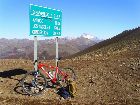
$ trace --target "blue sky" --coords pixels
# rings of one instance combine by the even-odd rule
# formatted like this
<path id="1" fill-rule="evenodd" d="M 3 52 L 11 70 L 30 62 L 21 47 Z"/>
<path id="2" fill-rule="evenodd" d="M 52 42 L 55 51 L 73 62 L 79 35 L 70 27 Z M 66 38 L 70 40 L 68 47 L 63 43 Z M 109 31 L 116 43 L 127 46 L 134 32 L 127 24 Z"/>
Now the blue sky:
<path id="1" fill-rule="evenodd" d="M 98 37 L 98 38 L 102 39 L 106 39 L 114 36 L 125 30 L 134 28 L 140 26 L 140 0 L 0 0 L 0 38 L 33 38 L 29 36 L 29 5 L 32 4 L 48 7 L 49 7 L 62 10 L 63 15 L 62 26 L 62 36 L 68 36 L 72 37 L 79 36 L 84 33 L 88 33 Z"/>

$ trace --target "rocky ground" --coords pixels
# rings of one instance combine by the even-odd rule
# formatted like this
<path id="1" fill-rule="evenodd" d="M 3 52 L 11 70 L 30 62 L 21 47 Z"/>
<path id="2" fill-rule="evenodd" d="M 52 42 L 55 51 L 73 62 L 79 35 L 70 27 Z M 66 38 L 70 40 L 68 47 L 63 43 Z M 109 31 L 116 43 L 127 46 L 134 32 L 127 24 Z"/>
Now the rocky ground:
<path id="1" fill-rule="evenodd" d="M 24 104 L 33 105 L 39 104 L 42 105 L 96 105 L 139 105 L 140 103 L 140 54 L 139 56 L 140 50 L 136 51 L 136 50 L 131 51 L 131 49 L 125 49 L 112 54 L 112 53 L 104 55 L 105 54 L 99 53 L 97 54 L 93 53 L 89 53 L 85 55 L 71 59 L 64 60 L 60 61 L 60 67 L 64 67 L 68 66 L 73 67 L 77 75 L 77 89 L 78 87 L 77 93 L 75 98 L 68 100 L 60 100 L 61 97 L 54 92 L 53 89 L 46 89 L 46 90 L 42 95 L 36 96 L 29 96 L 23 93 L 22 90 L 21 86 L 19 83 L 20 79 L 23 77 L 26 72 L 27 71 L 32 70 L 33 66 L 31 61 L 19 59 L 17 60 L 0 60 L 0 102 L 4 105 L 26 105 Z M 43 62 L 47 62 L 51 65 L 52 64 L 53 66 L 54 62 L 55 61 L 41 61 Z"/>

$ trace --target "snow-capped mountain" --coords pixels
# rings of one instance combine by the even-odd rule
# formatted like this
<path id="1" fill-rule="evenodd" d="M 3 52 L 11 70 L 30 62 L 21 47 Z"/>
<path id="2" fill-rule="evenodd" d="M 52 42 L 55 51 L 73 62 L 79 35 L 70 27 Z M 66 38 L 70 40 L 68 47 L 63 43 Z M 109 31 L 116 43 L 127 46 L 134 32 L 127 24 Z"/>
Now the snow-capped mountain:
<path id="1" fill-rule="evenodd" d="M 97 42 L 97 43 L 101 41 L 100 39 L 95 36 L 91 35 L 92 34 L 82 33 L 84 34 L 80 36 L 90 40 Z"/>
<path id="2" fill-rule="evenodd" d="M 95 41 L 96 40 L 101 40 L 99 39 L 95 36 L 87 33 L 84 33 L 80 36 L 75 37 L 77 36 L 69 36 L 63 37 L 63 39 L 68 40 L 72 40 L 80 38 L 85 38 L 86 39 Z"/>
<path id="3" fill-rule="evenodd" d="M 83 37 L 89 39 L 89 40 L 93 40 L 94 38 L 94 36 L 89 34 L 84 33 L 82 36 Z"/>

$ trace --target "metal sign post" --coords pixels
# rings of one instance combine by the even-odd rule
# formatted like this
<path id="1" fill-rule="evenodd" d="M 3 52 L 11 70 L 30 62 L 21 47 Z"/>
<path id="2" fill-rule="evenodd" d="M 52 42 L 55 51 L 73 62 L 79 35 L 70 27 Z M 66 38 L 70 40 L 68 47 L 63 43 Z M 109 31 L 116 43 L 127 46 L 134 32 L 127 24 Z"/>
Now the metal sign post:
<path id="1" fill-rule="evenodd" d="M 36 72 L 37 70 L 37 36 L 34 36 L 34 68 Z"/>
<path id="2" fill-rule="evenodd" d="M 35 62 L 37 59 L 37 36 L 51 37 L 56 36 L 54 37 L 58 36 L 61 36 L 61 32 L 62 16 L 62 11 L 46 7 L 44 7 L 36 5 L 30 4 L 29 14 L 30 20 L 30 36 L 34 36 L 34 60 L 35 64 L 34 67 L 36 71 L 37 69 L 37 62 Z M 58 37 L 56 39 L 56 65 L 58 68 Z"/>
<path id="3" fill-rule="evenodd" d="M 56 37 L 56 67 L 58 67 L 58 37 Z"/>

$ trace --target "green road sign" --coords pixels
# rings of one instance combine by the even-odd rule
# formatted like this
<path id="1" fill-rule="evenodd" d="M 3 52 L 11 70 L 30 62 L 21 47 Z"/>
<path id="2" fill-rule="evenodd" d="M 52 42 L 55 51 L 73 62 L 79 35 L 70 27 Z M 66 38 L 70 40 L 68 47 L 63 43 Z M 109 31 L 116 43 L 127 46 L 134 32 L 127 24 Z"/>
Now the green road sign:
<path id="1" fill-rule="evenodd" d="M 31 4 L 30 7 L 30 14 L 29 12 L 30 16 L 30 35 L 37 36 L 61 36 L 61 30 L 62 16 L 62 12 L 59 10 L 57 10 L 45 7 L 34 5 Z"/>

